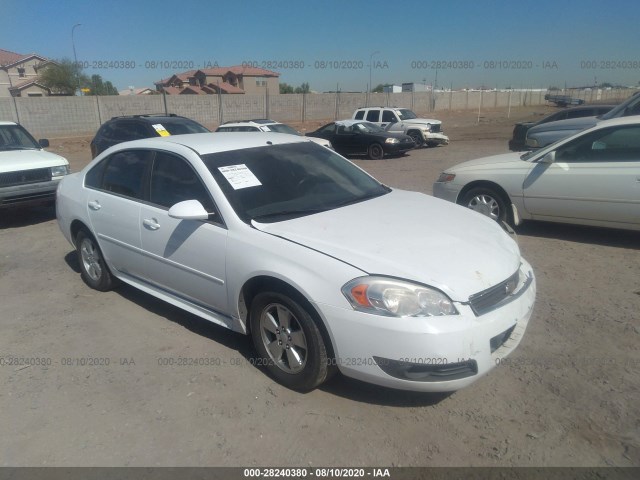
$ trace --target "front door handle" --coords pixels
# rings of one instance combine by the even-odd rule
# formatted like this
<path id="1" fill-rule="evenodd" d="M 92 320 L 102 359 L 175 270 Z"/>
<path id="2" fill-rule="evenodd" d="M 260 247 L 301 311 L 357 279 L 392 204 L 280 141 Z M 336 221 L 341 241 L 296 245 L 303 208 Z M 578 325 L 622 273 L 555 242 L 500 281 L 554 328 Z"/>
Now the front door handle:
<path id="1" fill-rule="evenodd" d="M 155 218 L 150 218 L 152 219 L 144 219 L 143 221 L 143 225 L 149 229 L 152 230 L 158 230 L 160 227 L 160 225 Z"/>
<path id="2" fill-rule="evenodd" d="M 100 203 L 96 200 L 92 201 L 90 201 L 88 202 L 88 206 L 90 209 L 95 211 L 100 210 L 101 207 Z"/>

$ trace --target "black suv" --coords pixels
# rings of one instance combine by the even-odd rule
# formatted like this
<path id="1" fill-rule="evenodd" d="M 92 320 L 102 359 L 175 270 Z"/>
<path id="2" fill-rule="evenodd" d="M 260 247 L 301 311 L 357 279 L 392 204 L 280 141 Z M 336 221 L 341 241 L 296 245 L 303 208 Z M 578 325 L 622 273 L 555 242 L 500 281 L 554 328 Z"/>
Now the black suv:
<path id="1" fill-rule="evenodd" d="M 172 114 L 149 114 L 141 115 L 114 117 L 103 124 L 99 129 L 90 145 L 93 159 L 108 148 L 121 142 L 161 136 L 211 132 L 207 128 L 188 118 Z"/>

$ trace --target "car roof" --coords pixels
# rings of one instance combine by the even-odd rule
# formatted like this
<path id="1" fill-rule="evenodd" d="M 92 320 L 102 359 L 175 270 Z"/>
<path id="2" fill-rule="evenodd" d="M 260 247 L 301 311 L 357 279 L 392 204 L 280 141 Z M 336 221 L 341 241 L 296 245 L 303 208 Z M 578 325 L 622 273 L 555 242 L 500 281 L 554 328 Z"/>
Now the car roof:
<path id="1" fill-rule="evenodd" d="M 17 125 L 17 123 L 16 122 L 8 121 L 0 121 L 0 125 Z"/>
<path id="2" fill-rule="evenodd" d="M 347 119 L 343 120 L 340 120 L 333 122 L 337 125 L 352 126 L 353 124 L 360 123 L 372 123 L 365 120 L 359 119 L 361 120 L 355 119 Z"/>
<path id="3" fill-rule="evenodd" d="M 598 122 L 597 127 L 601 128 L 605 127 L 621 125 L 640 125 L 640 115 L 632 115 L 634 116 L 619 117 L 607 120 L 603 120 Z"/>
<path id="4" fill-rule="evenodd" d="M 208 133 L 185 134 L 137 140 L 117 144 L 118 149 L 131 148 L 161 148 L 164 144 L 169 143 L 186 147 L 201 155 L 229 151 L 239 150 L 270 145 L 306 142 L 313 142 L 305 137 L 287 134 L 266 132 L 260 135 L 250 132 L 212 132 Z"/>
<path id="5" fill-rule="evenodd" d="M 192 120 L 185 117 L 174 114 L 142 114 L 140 115 L 129 115 L 117 116 L 113 117 L 108 121 L 129 120 L 142 120 L 147 122 L 151 122 L 173 120 L 177 119 L 184 120 Z"/>
<path id="6" fill-rule="evenodd" d="M 280 124 L 280 122 L 268 119 L 255 119 L 251 120 L 241 120 L 229 121 L 224 123 L 219 127 L 226 126 L 243 126 L 247 125 L 256 126 L 265 126 L 271 125 Z"/>

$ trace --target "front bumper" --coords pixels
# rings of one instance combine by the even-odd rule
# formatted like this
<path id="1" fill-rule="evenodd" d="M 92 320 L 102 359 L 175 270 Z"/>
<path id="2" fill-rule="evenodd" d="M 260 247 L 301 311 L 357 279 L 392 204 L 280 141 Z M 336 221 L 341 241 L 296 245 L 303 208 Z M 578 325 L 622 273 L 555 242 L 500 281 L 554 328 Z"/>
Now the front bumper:
<path id="1" fill-rule="evenodd" d="M 457 199 L 461 190 L 462 190 L 462 186 L 456 184 L 451 182 L 435 182 L 432 187 L 433 191 L 433 196 L 453 203 L 457 203 Z"/>
<path id="2" fill-rule="evenodd" d="M 425 142 L 429 145 L 449 145 L 449 138 L 442 133 L 437 133 L 429 132 L 423 134 Z"/>
<path id="3" fill-rule="evenodd" d="M 45 204 L 55 201 L 56 191 L 58 185 L 62 177 L 55 177 L 55 179 L 48 181 L 36 183 L 4 187 L 0 187 L 0 208 L 7 208 Z"/>
<path id="4" fill-rule="evenodd" d="M 335 363 L 343 374 L 371 383 L 398 389 L 429 392 L 449 392 L 468 386 L 487 373 L 514 350 L 521 341 L 531 316 L 536 293 L 536 282 L 530 265 L 523 258 L 521 268 L 521 280 L 509 301 L 482 315 L 476 316 L 467 302 L 455 302 L 460 315 L 437 317 L 409 318 L 384 317 L 317 303 L 318 309 L 324 317 L 332 333 L 335 355 Z"/>

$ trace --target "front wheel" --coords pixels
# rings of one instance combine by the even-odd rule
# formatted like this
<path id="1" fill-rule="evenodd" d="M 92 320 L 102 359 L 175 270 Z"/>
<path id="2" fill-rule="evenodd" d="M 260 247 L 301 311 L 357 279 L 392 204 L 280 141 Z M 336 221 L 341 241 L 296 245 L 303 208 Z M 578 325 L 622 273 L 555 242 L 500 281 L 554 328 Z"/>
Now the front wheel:
<path id="1" fill-rule="evenodd" d="M 509 223 L 509 216 L 506 202 L 501 194 L 490 188 L 483 187 L 473 188 L 464 194 L 459 203 L 500 223 L 504 222 Z"/>
<path id="2" fill-rule="evenodd" d="M 415 144 L 415 147 L 418 148 L 424 145 L 424 139 L 421 133 L 417 131 L 411 131 L 407 133 L 413 140 Z"/>
<path id="3" fill-rule="evenodd" d="M 381 145 L 376 143 L 369 145 L 368 152 L 369 159 L 376 160 L 382 159 L 384 155 L 384 151 Z"/>
<path id="4" fill-rule="evenodd" d="M 286 295 L 274 292 L 259 293 L 251 303 L 250 320 L 252 338 L 260 360 L 272 377 L 285 386 L 294 390 L 307 391 L 314 389 L 330 376 L 330 371 L 327 352 L 323 338 L 314 320 L 304 307 Z"/>

